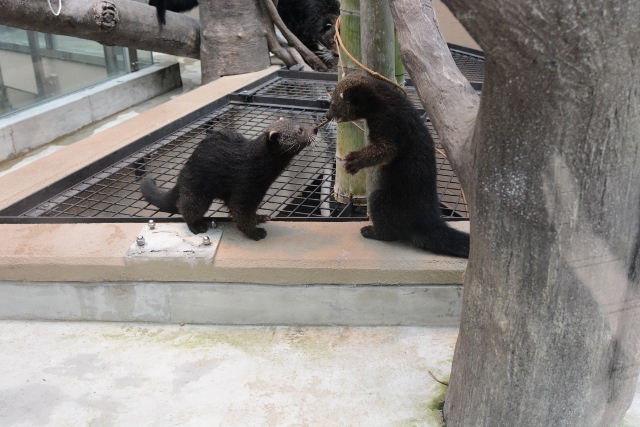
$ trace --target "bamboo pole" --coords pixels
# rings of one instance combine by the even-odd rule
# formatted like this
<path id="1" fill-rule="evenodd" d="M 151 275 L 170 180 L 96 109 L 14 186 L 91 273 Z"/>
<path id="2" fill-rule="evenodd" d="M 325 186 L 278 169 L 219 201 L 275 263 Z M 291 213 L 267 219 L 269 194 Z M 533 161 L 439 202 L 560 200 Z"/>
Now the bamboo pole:
<path id="1" fill-rule="evenodd" d="M 403 87 L 405 86 L 405 68 L 402 62 L 400 50 L 397 35 L 394 35 L 395 43 L 395 75 L 397 84 Z"/>
<path id="2" fill-rule="evenodd" d="M 366 171 L 362 170 L 354 175 L 346 173 L 342 159 L 350 152 L 362 149 L 366 143 L 364 133 L 353 124 L 353 123 L 338 123 L 337 129 L 336 164 L 336 174 L 334 192 L 334 198 L 339 202 L 347 204 L 351 202 L 355 205 L 366 205 Z M 341 0 L 340 33 L 345 48 L 357 59 L 361 59 L 360 34 L 360 0 Z M 341 63 L 339 67 L 339 80 L 345 75 L 360 68 L 348 56 L 342 48 L 340 48 Z"/>
<path id="3" fill-rule="evenodd" d="M 362 64 L 392 81 L 396 81 L 396 47 L 393 21 L 388 0 L 362 0 L 360 4 L 361 8 L 361 36 L 362 58 Z M 366 183 L 367 198 L 370 199 L 372 193 L 378 188 L 379 166 L 367 168 Z M 368 130 L 365 126 L 365 136 L 368 141 Z"/>

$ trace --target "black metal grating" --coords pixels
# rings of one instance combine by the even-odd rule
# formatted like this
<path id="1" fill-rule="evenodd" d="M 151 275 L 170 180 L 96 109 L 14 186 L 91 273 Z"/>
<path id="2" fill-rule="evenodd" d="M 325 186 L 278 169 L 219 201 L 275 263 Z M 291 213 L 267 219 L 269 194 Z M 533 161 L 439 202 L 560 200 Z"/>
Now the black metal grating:
<path id="1" fill-rule="evenodd" d="M 208 130 L 228 129 L 237 131 L 249 138 L 253 138 L 272 122 L 281 117 L 291 118 L 306 124 L 316 124 L 323 121 L 329 102 L 329 94 L 335 87 L 337 78 L 336 74 L 296 72 L 282 70 L 220 101 L 216 101 L 194 122 L 181 121 L 171 125 L 175 131 L 167 135 L 161 131 L 135 142 L 123 155 L 115 153 L 82 171 L 79 178 L 70 176 L 0 212 L 0 222 L 9 218 L 25 218 L 67 221 L 87 219 L 124 220 L 145 220 L 151 218 L 170 218 L 179 216 L 161 212 L 143 200 L 139 191 L 139 179 L 142 175 L 155 179 L 160 187 L 168 188 L 172 187 L 181 168 Z M 335 125 L 329 124 L 321 129 L 322 143 L 302 151 L 269 189 L 258 212 L 276 219 L 299 220 L 366 220 L 366 208 L 340 204 L 332 199 L 334 185 L 336 130 Z M 458 181 L 441 149 L 438 137 L 425 115 L 425 120 L 437 146 L 438 192 L 444 217 L 450 219 L 467 219 L 468 215 L 465 201 Z M 481 57 L 451 51 L 468 79 L 482 79 L 484 61 Z M 215 200 L 207 215 L 213 219 L 222 219 L 230 217 L 225 206 Z M 408 96 L 416 107 L 422 111 L 421 103 L 414 88 L 407 85 Z M 58 193 L 51 198 L 52 190 Z"/>
<path id="2" fill-rule="evenodd" d="M 300 79 L 286 78 L 280 78 L 256 90 L 255 95 L 275 98 L 288 99 L 292 98 L 302 100 L 316 101 L 323 100 L 330 101 L 330 94 L 334 89 L 337 83 L 333 81 L 321 81 L 305 80 L 303 85 Z"/>
<path id="3" fill-rule="evenodd" d="M 182 166 L 200 141 L 204 138 L 208 129 L 230 129 L 238 131 L 248 138 L 253 138 L 269 124 L 280 117 L 291 118 L 303 123 L 318 124 L 322 119 L 326 110 L 293 108 L 281 106 L 258 105 L 233 102 L 116 163 L 21 215 L 26 217 L 163 218 L 174 216 L 160 211 L 140 198 L 138 178 L 143 175 L 154 179 L 160 187 L 171 188 Z M 366 215 L 362 209 L 335 202 L 331 196 L 334 184 L 335 154 L 335 129 L 330 126 L 321 129 L 323 141 L 316 146 L 306 149 L 295 158 L 284 173 L 274 182 L 264 199 L 258 213 L 278 218 L 340 218 L 365 219 Z M 454 218 L 467 218 L 466 206 L 462 199 L 458 182 L 445 158 L 438 153 L 438 189 L 446 217 Z M 225 218 L 229 216 L 225 206 L 218 202 L 213 203 L 207 215 L 215 219 Z M 437 142 L 437 136 L 428 122 L 429 128 Z"/>
<path id="4" fill-rule="evenodd" d="M 478 83 L 482 83 L 484 76 L 484 67 L 485 63 L 484 58 L 477 55 L 469 54 L 457 50 L 451 49 L 451 53 L 454 60 L 459 69 L 468 81 Z"/>

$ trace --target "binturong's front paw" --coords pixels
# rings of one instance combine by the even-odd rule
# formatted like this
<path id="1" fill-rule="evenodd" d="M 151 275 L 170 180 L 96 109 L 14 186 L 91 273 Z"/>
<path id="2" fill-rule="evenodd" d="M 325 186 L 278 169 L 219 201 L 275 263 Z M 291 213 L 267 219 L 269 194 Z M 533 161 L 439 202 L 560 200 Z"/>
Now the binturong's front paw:
<path id="1" fill-rule="evenodd" d="M 255 228 L 255 229 L 248 231 L 244 231 L 245 235 L 251 239 L 258 241 L 265 238 L 267 234 L 266 230 L 262 228 Z"/>
<path id="2" fill-rule="evenodd" d="M 345 156 L 344 161 L 344 166 L 347 173 L 351 174 L 355 174 L 362 169 L 359 165 L 358 158 L 358 152 L 350 152 Z"/>

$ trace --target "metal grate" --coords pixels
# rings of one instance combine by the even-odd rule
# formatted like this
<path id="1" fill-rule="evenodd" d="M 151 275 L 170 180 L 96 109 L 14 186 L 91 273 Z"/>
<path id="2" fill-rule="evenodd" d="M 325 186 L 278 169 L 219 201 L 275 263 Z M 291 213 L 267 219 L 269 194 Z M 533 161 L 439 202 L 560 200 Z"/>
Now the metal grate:
<path id="1" fill-rule="evenodd" d="M 325 110 L 292 108 L 288 107 L 245 104 L 233 102 L 101 171 L 21 215 L 28 217 L 155 218 L 166 218 L 174 215 L 159 211 L 141 199 L 138 180 L 143 175 L 154 179 L 160 187 L 168 188 L 172 187 L 182 166 L 209 129 L 230 129 L 238 131 L 248 138 L 253 138 L 269 124 L 281 117 L 291 118 L 303 123 L 316 124 L 322 120 Z M 335 128 L 325 127 L 321 132 L 324 141 L 314 147 L 303 150 L 269 189 L 258 212 L 276 218 L 342 218 L 363 219 L 367 217 L 362 209 L 335 202 L 331 195 L 334 184 Z M 459 185 L 446 159 L 438 154 L 438 189 L 446 217 L 454 218 L 467 218 L 467 212 L 461 197 Z M 215 219 L 225 218 L 229 216 L 225 206 L 214 201 L 207 215 Z M 437 142 L 437 136 L 428 122 L 429 128 Z"/>
<path id="2" fill-rule="evenodd" d="M 453 49 L 450 49 L 453 58 L 459 69 L 465 77 L 468 80 L 473 83 L 482 83 L 484 76 L 484 66 L 485 62 L 483 58 L 477 55 L 470 54 Z"/>
<path id="3" fill-rule="evenodd" d="M 152 177 L 161 188 L 172 188 L 180 170 L 199 142 L 205 137 L 208 130 L 230 129 L 239 132 L 248 138 L 253 138 L 272 122 L 281 117 L 290 118 L 311 125 L 323 121 L 329 101 L 327 94 L 335 88 L 337 78 L 336 74 L 293 72 L 283 70 L 210 106 L 209 112 L 167 135 L 154 136 L 134 143 L 126 153 L 114 155 L 88 167 L 75 177 L 68 177 L 48 188 L 0 212 L 0 222 L 12 218 L 37 219 L 67 222 L 75 219 L 142 220 L 150 218 L 180 218 L 179 216 L 161 212 L 143 200 L 139 191 L 139 177 Z M 258 212 L 276 219 L 297 220 L 366 220 L 366 209 L 338 203 L 331 198 L 334 185 L 336 130 L 335 125 L 321 128 L 322 143 L 301 152 L 269 189 Z M 451 219 L 467 219 L 468 214 L 459 183 L 445 157 L 437 152 L 438 192 L 444 217 Z M 229 218 L 227 208 L 215 200 L 207 215 L 213 219 Z M 409 97 L 417 108 L 423 109 L 413 86 L 407 86 Z M 425 120 L 437 146 L 441 150 L 438 137 L 425 115 Z M 51 190 L 58 192 L 51 198 Z"/>

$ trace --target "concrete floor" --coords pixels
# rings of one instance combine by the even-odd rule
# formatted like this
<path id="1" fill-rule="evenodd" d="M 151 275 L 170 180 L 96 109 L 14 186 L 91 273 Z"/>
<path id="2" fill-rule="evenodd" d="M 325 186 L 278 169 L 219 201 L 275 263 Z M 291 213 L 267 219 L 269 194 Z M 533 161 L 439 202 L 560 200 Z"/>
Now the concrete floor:
<path id="1" fill-rule="evenodd" d="M 44 322 L 2 321 L 0 327 L 0 426 L 293 426 L 413 426 L 434 427 L 442 425 L 437 406 L 446 389 L 431 378 L 429 370 L 439 379 L 448 380 L 457 332 L 455 328 L 385 327 L 239 327 L 146 324 L 142 323 Z M 636 393 L 636 399 L 625 420 L 624 427 L 640 427 L 640 394 Z"/>
<path id="2" fill-rule="evenodd" d="M 387 426 L 440 426 L 439 413 L 435 408 L 445 389 L 428 375 L 428 370 L 441 379 L 448 378 L 457 331 L 453 328 L 377 327 L 373 328 L 315 327 L 232 327 L 105 323 L 32 322 L 3 321 L 0 327 L 0 426 Z"/>

